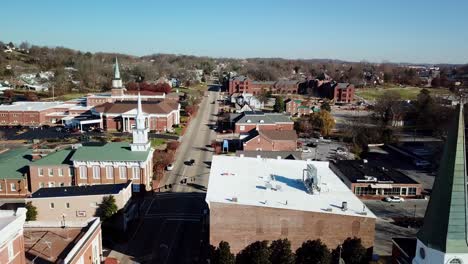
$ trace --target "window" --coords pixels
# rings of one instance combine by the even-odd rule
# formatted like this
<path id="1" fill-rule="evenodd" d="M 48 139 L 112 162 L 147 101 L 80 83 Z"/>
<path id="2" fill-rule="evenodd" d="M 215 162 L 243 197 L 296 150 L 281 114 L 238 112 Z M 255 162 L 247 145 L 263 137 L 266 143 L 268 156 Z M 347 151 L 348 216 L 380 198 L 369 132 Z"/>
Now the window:
<path id="1" fill-rule="evenodd" d="M 127 168 L 122 166 L 120 168 L 119 166 L 119 171 L 120 179 L 127 179 Z"/>
<path id="2" fill-rule="evenodd" d="M 49 182 L 48 185 L 48 187 L 52 187 L 50 188 L 55 187 L 55 182 Z"/>
<path id="3" fill-rule="evenodd" d="M 48 172 L 48 176 L 53 176 L 53 169 L 50 169 L 49 167 Z"/>
<path id="4" fill-rule="evenodd" d="M 63 168 L 59 168 L 58 171 L 58 176 L 63 177 Z"/>
<path id="5" fill-rule="evenodd" d="M 13 242 L 14 241 L 10 241 L 8 244 L 8 257 L 9 261 L 12 261 L 15 255 L 14 251 Z"/>
<path id="6" fill-rule="evenodd" d="M 245 126 L 240 126 L 240 131 L 244 131 L 245 130 Z"/>
<path id="7" fill-rule="evenodd" d="M 11 183 L 10 186 L 11 191 L 16 191 L 16 184 L 15 183 Z"/>
<path id="8" fill-rule="evenodd" d="M 3 189 L 2 184 L 0 184 L 0 191 L 4 190 Z"/>
<path id="9" fill-rule="evenodd" d="M 408 195 L 416 195 L 416 188 L 415 187 L 412 187 L 408 188 Z"/>
<path id="10" fill-rule="evenodd" d="M 90 206 L 95 208 L 99 207 L 99 206 L 97 202 L 92 202 L 91 204 L 90 202 Z"/>
<path id="11" fill-rule="evenodd" d="M 86 166 L 81 166 L 79 167 L 80 179 L 87 179 L 87 170 Z"/>
<path id="12" fill-rule="evenodd" d="M 93 178 L 96 179 L 100 179 L 100 167 L 98 166 L 93 166 Z"/>
<path id="13" fill-rule="evenodd" d="M 62 182 L 60 183 L 59 184 L 60 187 L 64 187 L 65 185 L 66 184 Z"/>
<path id="14" fill-rule="evenodd" d="M 53 202 L 50 203 L 50 208 L 53 209 L 55 208 L 55 206 Z"/>
<path id="15" fill-rule="evenodd" d="M 355 187 L 355 194 L 358 195 L 375 195 L 377 189 L 375 189 L 368 187 Z"/>
<path id="16" fill-rule="evenodd" d="M 70 207 L 70 203 L 68 201 L 66 204 L 66 208 L 69 209 Z"/>
<path id="17" fill-rule="evenodd" d="M 107 179 L 113 179 L 113 167 L 111 166 L 106 166 L 106 175 Z"/>
<path id="18" fill-rule="evenodd" d="M 69 170 L 69 175 L 71 178 L 74 174 L 74 169 L 75 168 L 71 167 L 67 170 Z"/>
<path id="19" fill-rule="evenodd" d="M 38 168 L 38 174 L 39 176 L 43 176 L 44 174 L 43 168 Z"/>
<path id="20" fill-rule="evenodd" d="M 44 188 L 45 186 L 46 185 L 42 182 L 39 182 L 39 188 Z"/>
<path id="21" fill-rule="evenodd" d="M 462 260 L 458 258 L 453 258 L 455 259 L 450 260 L 449 264 L 463 264 Z"/>
<path id="22" fill-rule="evenodd" d="M 132 170 L 133 179 L 140 179 L 140 168 L 138 167 L 133 167 Z"/>

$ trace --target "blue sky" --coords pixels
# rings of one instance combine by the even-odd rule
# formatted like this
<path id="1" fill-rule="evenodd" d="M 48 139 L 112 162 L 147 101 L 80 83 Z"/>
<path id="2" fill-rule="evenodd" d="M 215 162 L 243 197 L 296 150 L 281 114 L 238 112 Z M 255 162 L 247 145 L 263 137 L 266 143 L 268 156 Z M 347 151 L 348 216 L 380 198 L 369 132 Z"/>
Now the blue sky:
<path id="1" fill-rule="evenodd" d="M 0 21 L 0 40 L 16 42 L 27 41 L 33 44 L 52 46 L 62 46 L 87 51 L 121 52 L 136 55 L 145 55 L 155 53 L 167 53 L 201 55 L 217 57 L 239 57 L 328 58 L 355 61 L 365 60 L 375 62 L 390 61 L 395 62 L 468 63 L 468 0 L 425 1 L 419 0 L 337 0 L 333 1 L 293 0 L 182 1 L 178 0 L 153 1 L 83 0 L 76 1 L 24 0 L 20 1 L 6 1 L 2 3 Z"/>

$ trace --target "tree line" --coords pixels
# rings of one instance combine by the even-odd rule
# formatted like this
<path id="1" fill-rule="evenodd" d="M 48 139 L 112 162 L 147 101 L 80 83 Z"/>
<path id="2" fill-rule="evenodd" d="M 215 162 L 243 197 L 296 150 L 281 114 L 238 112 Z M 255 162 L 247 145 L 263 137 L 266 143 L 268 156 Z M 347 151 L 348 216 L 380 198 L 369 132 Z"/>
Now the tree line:
<path id="1" fill-rule="evenodd" d="M 221 241 L 217 247 L 211 246 L 210 251 L 210 263 L 217 264 L 312 264 L 317 263 L 324 264 L 339 263 L 340 259 L 348 264 L 363 264 L 369 262 L 369 252 L 362 244 L 361 239 L 357 238 L 347 238 L 341 245 L 334 249 L 330 249 L 319 239 L 306 241 L 295 251 L 292 250 L 290 241 L 287 239 L 279 239 L 271 242 L 265 241 L 257 241 L 252 243 L 235 255 L 231 251 L 229 243 L 225 241 Z"/>

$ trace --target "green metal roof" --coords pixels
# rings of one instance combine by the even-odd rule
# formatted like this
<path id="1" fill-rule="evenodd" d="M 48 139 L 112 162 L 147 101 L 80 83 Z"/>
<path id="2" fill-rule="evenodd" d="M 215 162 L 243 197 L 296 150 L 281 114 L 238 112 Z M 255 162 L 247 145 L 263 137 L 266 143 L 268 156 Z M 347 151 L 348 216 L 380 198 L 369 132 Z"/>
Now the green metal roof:
<path id="1" fill-rule="evenodd" d="M 302 105 L 297 107 L 299 108 L 297 109 L 310 109 L 310 107 L 308 106 Z"/>
<path id="2" fill-rule="evenodd" d="M 52 165 L 67 164 L 71 164 L 70 160 L 75 150 L 69 149 L 65 149 L 53 153 L 31 163 L 31 165 Z"/>
<path id="3" fill-rule="evenodd" d="M 31 157 L 31 150 L 27 148 L 18 148 L 14 149 L 10 149 L 4 153 L 0 154 L 0 179 L 24 179 L 26 176 Z"/>
<path id="4" fill-rule="evenodd" d="M 71 158 L 72 161 L 145 161 L 150 153 L 151 150 L 145 151 L 131 151 L 129 143 L 125 142 L 110 142 L 103 145 L 86 145 L 81 147 L 77 149 Z"/>
<path id="5" fill-rule="evenodd" d="M 467 199 L 465 161 L 465 141 L 463 108 L 459 106 L 457 110 L 456 118 L 450 128 L 441 163 L 437 176 L 435 180 L 431 197 L 427 208 L 423 226 L 417 234 L 418 239 L 426 245 L 427 247 L 448 253 L 468 253 L 467 232 Z"/>
<path id="6" fill-rule="evenodd" d="M 302 100 L 300 100 L 297 99 L 293 101 L 298 104 L 302 103 Z"/>

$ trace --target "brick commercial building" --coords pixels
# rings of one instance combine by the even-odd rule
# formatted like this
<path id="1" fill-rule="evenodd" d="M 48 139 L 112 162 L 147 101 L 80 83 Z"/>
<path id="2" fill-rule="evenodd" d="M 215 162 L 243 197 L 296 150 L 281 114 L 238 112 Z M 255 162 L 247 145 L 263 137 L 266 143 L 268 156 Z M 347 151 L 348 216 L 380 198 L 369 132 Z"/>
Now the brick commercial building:
<path id="1" fill-rule="evenodd" d="M 422 185 L 412 179 L 401 172 L 391 168 L 386 168 L 372 162 L 353 160 L 338 160 L 338 161 L 330 163 L 330 169 L 335 172 L 355 195 L 366 198 L 380 198 L 391 195 L 407 197 L 416 197 L 420 195 L 422 190 Z"/>
<path id="2" fill-rule="evenodd" d="M 32 158 L 30 149 L 23 147 L 12 149 L 7 149 L 3 150 L 0 154 L 0 197 L 24 197 L 29 193 L 28 188 L 28 165 Z"/>
<path id="3" fill-rule="evenodd" d="M 210 211 L 210 245 L 216 245 L 223 240 L 229 242 L 232 250 L 235 254 L 251 243 L 260 240 L 266 240 L 270 241 L 282 238 L 289 238 L 294 251 L 306 240 L 321 239 L 330 248 L 335 248 L 343 242 L 347 237 L 357 237 L 362 239 L 363 245 L 367 248 L 372 248 L 374 243 L 375 216 L 369 211 L 365 209 L 365 205 L 352 193 L 328 167 L 328 162 L 304 161 L 221 156 L 213 156 L 206 198 Z"/>
<path id="4" fill-rule="evenodd" d="M 354 96 L 355 90 L 354 85 L 347 83 L 337 83 L 333 88 L 333 98 L 330 99 L 337 103 L 350 103 L 354 100 Z"/>
<path id="5" fill-rule="evenodd" d="M 26 202 L 31 202 L 38 210 L 37 221 L 54 221 L 59 222 L 63 220 L 63 216 L 66 215 L 66 220 L 72 222 L 83 221 L 96 216 L 97 210 L 102 202 L 104 197 L 112 195 L 115 199 L 118 210 L 125 208 L 132 195 L 131 185 L 131 181 L 121 184 L 112 184 L 85 186 L 74 186 L 50 188 L 42 188 L 33 193 L 31 197 L 26 199 Z"/>
<path id="6" fill-rule="evenodd" d="M 264 81 L 262 82 L 258 81 L 254 81 L 244 76 L 237 76 L 230 79 L 228 85 L 228 91 L 230 95 L 237 93 L 249 93 L 255 96 L 263 92 L 271 92 L 274 94 L 297 94 L 299 86 L 299 81 L 292 80 L 268 81 Z"/>
<path id="7" fill-rule="evenodd" d="M 28 126 L 51 125 L 61 125 L 65 123 L 64 119 L 83 118 L 93 117 L 91 111 L 92 107 L 88 107 L 81 104 L 77 101 L 71 101 L 63 102 L 59 101 L 57 102 L 16 102 L 10 105 L 0 105 L 0 125 L 17 125 Z"/>
<path id="8" fill-rule="evenodd" d="M 295 130 L 252 130 L 247 137 L 243 139 L 243 150 L 248 151 L 295 151 L 297 148 L 297 135 Z"/>
<path id="9" fill-rule="evenodd" d="M 234 128 L 234 133 L 246 133 L 253 129 L 260 130 L 294 130 L 294 123 L 289 116 L 283 114 L 277 113 L 267 113 L 259 112 L 253 111 L 255 112 L 245 112 L 238 114 L 230 114 L 230 121 Z"/>
<path id="10" fill-rule="evenodd" d="M 23 226 L 25 222 L 27 209 L 23 208 L 18 208 L 16 212 L 8 210 L 0 210 L 0 263 L 7 263 L 22 264 L 26 263 L 25 254 L 24 243 Z"/>
<path id="11" fill-rule="evenodd" d="M 102 263 L 104 260 L 103 254 L 101 224 L 99 218 L 92 218 L 86 221 L 70 223 L 65 216 L 64 221 L 54 222 L 28 222 L 24 229 L 24 246 L 28 263 L 52 263 L 75 264 L 91 264 Z"/>

